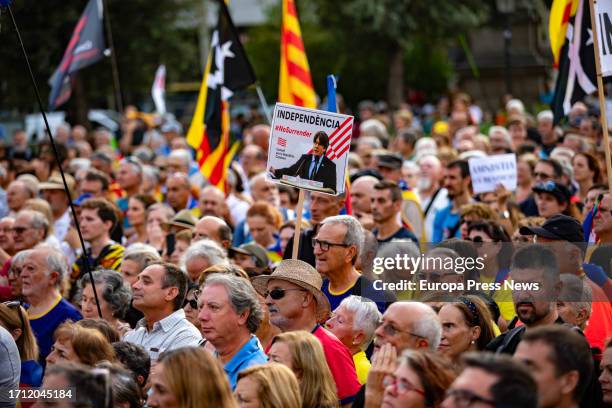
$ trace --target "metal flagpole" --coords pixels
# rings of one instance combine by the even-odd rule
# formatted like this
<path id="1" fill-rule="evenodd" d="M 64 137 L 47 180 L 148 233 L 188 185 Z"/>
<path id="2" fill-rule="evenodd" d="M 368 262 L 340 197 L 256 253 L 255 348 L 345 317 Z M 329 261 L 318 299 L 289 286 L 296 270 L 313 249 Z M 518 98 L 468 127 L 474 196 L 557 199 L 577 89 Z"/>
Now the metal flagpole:
<path id="1" fill-rule="evenodd" d="M 103 5 L 104 20 L 105 24 L 108 46 L 107 50 L 111 51 L 110 52 L 111 64 L 113 80 L 113 84 L 115 97 L 116 108 L 119 113 L 123 113 L 123 103 L 121 91 L 115 47 L 114 46 L 112 34 L 110 18 L 110 14 L 108 11 L 107 0 L 101 0 Z"/>

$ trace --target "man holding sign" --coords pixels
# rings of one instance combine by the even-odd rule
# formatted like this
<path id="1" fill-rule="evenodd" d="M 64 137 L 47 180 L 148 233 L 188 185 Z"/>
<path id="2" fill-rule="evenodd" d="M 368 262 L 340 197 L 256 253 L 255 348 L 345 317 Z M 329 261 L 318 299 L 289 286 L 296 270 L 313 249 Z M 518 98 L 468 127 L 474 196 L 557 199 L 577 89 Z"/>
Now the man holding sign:
<path id="1" fill-rule="evenodd" d="M 270 172 L 274 178 L 280 178 L 284 175 L 287 175 L 322 182 L 324 188 L 328 188 L 336 192 L 336 165 L 325 154 L 329 145 L 329 137 L 325 132 L 320 131 L 315 134 L 313 142 L 312 154 L 303 154 L 297 162 L 290 167 L 279 169 L 270 168 Z"/>

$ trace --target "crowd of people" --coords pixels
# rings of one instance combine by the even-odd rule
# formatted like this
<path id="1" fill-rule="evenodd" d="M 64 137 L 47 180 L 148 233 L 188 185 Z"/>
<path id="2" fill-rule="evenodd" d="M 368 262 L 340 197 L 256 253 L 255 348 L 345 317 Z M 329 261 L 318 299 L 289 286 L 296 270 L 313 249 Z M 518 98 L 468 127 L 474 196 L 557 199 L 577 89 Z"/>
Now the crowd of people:
<path id="1" fill-rule="evenodd" d="M 50 143 L 31 144 L 24 130 L 14 131 L 12 145 L 1 148 L 0 160 L 0 407 L 17 405 L 13 389 L 65 391 L 54 406 L 91 407 L 239 407 L 243 408 L 424 407 L 592 408 L 612 406 L 612 207 L 598 112 L 579 101 L 561 124 L 554 124 L 552 111 L 529 113 L 519 99 L 509 99 L 494 121 L 463 93 L 455 93 L 432 105 L 405 105 L 392 111 L 383 103 L 361 102 L 348 159 L 347 194 L 307 193 L 303 212 L 297 216 L 298 190 L 271 182 L 266 175 L 270 129 L 255 110 L 232 119 L 232 129 L 241 135 L 242 146 L 228 168 L 224 189 L 212 185 L 203 176 L 179 122 L 169 116 L 156 123 L 129 106 L 123 114 L 120 134 L 63 123 L 55 129 L 57 161 Z M 516 154 L 517 188 L 513 192 L 500 184 L 493 191 L 473 194 L 469 159 L 510 153 Z M 38 398 L 22 399 L 19 406 L 48 406 L 50 394 L 38 394 Z"/>

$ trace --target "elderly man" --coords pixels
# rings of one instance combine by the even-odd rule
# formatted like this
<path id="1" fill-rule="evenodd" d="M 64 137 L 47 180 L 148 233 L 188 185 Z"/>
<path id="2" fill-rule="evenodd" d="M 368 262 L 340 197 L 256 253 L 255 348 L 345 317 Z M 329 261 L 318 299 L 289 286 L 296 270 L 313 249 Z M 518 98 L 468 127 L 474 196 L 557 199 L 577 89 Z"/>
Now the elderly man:
<path id="1" fill-rule="evenodd" d="M 199 211 L 201 216 L 215 216 L 220 218 L 224 218 L 226 212 L 225 203 L 225 194 L 218 188 L 214 186 L 207 186 L 202 190 L 198 204 Z"/>
<path id="2" fill-rule="evenodd" d="M 558 142 L 558 136 L 556 131 L 554 127 L 554 116 L 553 112 L 549 110 L 541 111 L 537 116 L 537 128 L 542 140 L 542 150 L 540 154 L 542 158 L 548 158 L 553 149 L 555 148 Z"/>
<path id="3" fill-rule="evenodd" d="M 329 314 L 329 303 L 325 295 L 321 290 L 322 281 L 320 275 L 311 265 L 299 260 L 282 260 L 272 275 L 255 277 L 253 281 L 253 287 L 264 297 L 270 313 L 270 322 L 284 332 L 302 330 L 310 332 L 319 339 L 323 348 L 327 362 L 336 383 L 338 397 L 341 405 L 350 405 L 359 389 L 359 384 L 350 352 L 336 337 L 318 324 L 327 318 Z"/>
<path id="4" fill-rule="evenodd" d="M 353 357 L 359 382 L 363 385 L 366 383 L 368 372 L 371 366 L 365 352 L 374 337 L 374 333 L 382 317 L 375 304 L 367 299 L 359 296 L 352 295 L 342 300 L 339 306 L 334 310 L 333 315 L 326 323 L 327 329 L 335 335 L 349 350 Z"/>
<path id="5" fill-rule="evenodd" d="M 71 225 L 71 217 L 69 209 L 69 198 L 66 194 L 61 176 L 57 174 L 50 177 L 48 181 L 40 184 L 40 189 L 43 199 L 49 203 L 52 210 L 54 221 L 54 234 L 59 241 L 63 241 Z M 74 197 L 75 179 L 69 175 L 65 175 L 70 194 Z"/>
<path id="6" fill-rule="evenodd" d="M 374 190 L 374 185 L 380 181 L 375 176 L 365 175 L 355 179 L 351 185 L 350 192 L 351 202 L 353 213 L 365 229 L 370 230 L 374 227 L 374 222 L 372 217 L 371 204 L 370 200 Z"/>
<path id="7" fill-rule="evenodd" d="M 199 297 L 200 301 L 200 311 L 198 317 L 201 323 L 201 331 L 204 336 L 215 348 L 215 353 L 223 365 L 232 389 L 236 386 L 238 374 L 242 371 L 254 365 L 267 363 L 267 357 L 255 335 L 263 316 L 262 308 L 258 299 L 257 294 L 248 280 L 228 274 L 213 274 L 206 279 Z"/>
<path id="8" fill-rule="evenodd" d="M 166 180 L 167 200 L 168 204 L 177 212 L 178 212 L 184 209 L 197 210 L 197 201 L 191 195 L 191 186 L 190 181 L 186 173 L 171 173 Z"/>
<path id="9" fill-rule="evenodd" d="M 62 253 L 48 246 L 42 246 L 38 248 L 26 251 L 21 272 L 22 290 L 23 295 L 29 305 L 28 313 L 32 329 L 36 337 L 40 352 L 40 361 L 44 363 L 46 356 L 50 353 L 53 342 L 53 334 L 58 326 L 66 320 L 78 321 L 82 318 L 78 310 L 63 298 L 60 293 L 61 284 L 67 275 L 67 262 Z"/>
<path id="10" fill-rule="evenodd" d="M 196 241 L 207 238 L 213 240 L 223 248 L 227 250 L 231 246 L 232 238 L 232 233 L 231 229 L 223 219 L 213 216 L 208 215 L 201 218 L 196 224 L 193 233 L 193 241 Z"/>
<path id="11" fill-rule="evenodd" d="M 240 162 L 246 174 L 250 177 L 259 173 L 266 169 L 266 152 L 259 146 L 251 144 L 244 147 L 239 156 Z"/>
<path id="12" fill-rule="evenodd" d="M 322 290 L 328 298 L 331 308 L 335 310 L 343 299 L 351 295 L 359 295 L 376 301 L 381 312 L 385 310 L 385 293 L 377 292 L 368 279 L 358 273 L 355 268 L 356 259 L 360 256 L 364 239 L 364 231 L 358 221 L 353 217 L 345 215 L 341 215 L 326 218 L 321 224 L 313 243 L 317 271 L 325 277 L 323 281 Z"/>
<path id="13" fill-rule="evenodd" d="M 481 407 L 530 408 L 536 408 L 538 404 L 537 386 L 530 372 L 523 365 L 512 360 L 505 356 L 482 353 L 471 353 L 463 358 L 464 368 L 460 375 L 455 380 L 447 391 L 446 397 L 441 406 L 442 408 Z"/>
<path id="14" fill-rule="evenodd" d="M 31 190 L 30 186 L 23 181 L 19 180 L 15 180 L 8 185 L 6 196 L 8 207 L 10 211 L 9 215 L 14 215 L 22 209 L 28 199 L 36 197 L 36 191 Z"/>
<path id="15" fill-rule="evenodd" d="M 47 236 L 49 227 L 49 223 L 46 217 L 41 213 L 31 210 L 21 210 L 17 215 L 12 228 L 15 252 L 33 248 L 44 241 Z"/>
<path id="16" fill-rule="evenodd" d="M 373 364 L 371 368 L 371 373 L 375 374 L 372 381 L 368 381 L 366 386 L 362 387 L 353 405 L 354 408 L 365 406 L 366 398 L 369 406 L 380 406 L 385 387 L 382 381 L 384 376 L 393 374 L 398 356 L 405 350 L 419 350 L 435 352 L 440 344 L 442 332 L 441 324 L 435 311 L 429 306 L 420 302 L 397 301 L 389 306 L 382 317 L 382 322 L 375 331 Z M 387 364 L 380 364 L 386 360 Z"/>
<path id="17" fill-rule="evenodd" d="M 188 175 L 190 184 L 192 184 L 200 188 L 205 184 L 205 181 L 197 166 L 193 164 L 191 152 L 189 150 L 180 148 L 171 151 L 167 158 L 167 164 L 168 174 L 175 173 L 184 173 Z M 174 138 L 177 140 L 185 140 L 182 138 Z"/>
<path id="18" fill-rule="evenodd" d="M 314 251 L 313 239 L 317 234 L 320 224 L 325 218 L 338 215 L 345 204 L 344 196 L 332 196 L 325 194 L 312 192 L 310 198 L 311 224 L 312 228 L 301 231 L 298 252 L 298 259 L 302 260 L 313 266 L 316 264 Z M 291 238 L 286 247 L 284 254 L 284 259 L 288 259 L 292 257 L 293 245 L 294 240 Z"/>
<path id="19" fill-rule="evenodd" d="M 513 151 L 512 146 L 512 138 L 510 134 L 506 128 L 499 126 L 494 126 L 490 128 L 488 133 L 492 155 L 503 154 L 511 153 Z"/>
<path id="20" fill-rule="evenodd" d="M 429 154 L 420 157 L 417 163 L 419 167 L 419 177 L 417 183 L 417 195 L 423 210 L 424 225 L 426 242 L 431 242 L 433 235 L 433 226 L 436 212 L 446 207 L 449 203 L 447 190 L 441 186 L 443 171 L 442 165 L 439 159 L 434 155 Z"/>
<path id="21" fill-rule="evenodd" d="M 131 227 L 127 216 L 126 216 L 130 197 L 141 192 L 141 188 L 143 183 L 143 165 L 138 159 L 130 155 L 121 161 L 117 175 L 117 182 L 119 186 L 125 193 L 124 197 L 118 199 L 116 203 L 124 215 L 123 228 L 127 229 Z"/>
<path id="22" fill-rule="evenodd" d="M 149 354 L 152 361 L 157 360 L 160 354 L 167 350 L 198 345 L 202 338 L 201 334 L 195 326 L 186 319 L 183 304 L 186 295 L 188 278 L 185 273 L 171 263 L 155 263 L 148 266 L 139 274 L 136 282 L 132 285 L 133 295 L 133 306 L 144 314 L 144 318 L 140 320 L 134 329 L 125 334 L 122 340 L 143 346 Z"/>
<path id="23" fill-rule="evenodd" d="M 221 264 L 225 265 L 229 264 L 225 251 L 216 243 L 209 239 L 202 239 L 191 244 L 182 256 L 182 262 L 191 282 L 198 283 L 202 273 L 211 266 Z"/>

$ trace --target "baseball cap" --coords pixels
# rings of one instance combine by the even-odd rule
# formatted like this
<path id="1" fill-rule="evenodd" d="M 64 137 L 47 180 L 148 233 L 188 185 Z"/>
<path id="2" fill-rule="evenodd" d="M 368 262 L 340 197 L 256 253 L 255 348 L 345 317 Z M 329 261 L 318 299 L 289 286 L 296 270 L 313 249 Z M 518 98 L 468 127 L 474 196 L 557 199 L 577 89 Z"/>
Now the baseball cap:
<path id="1" fill-rule="evenodd" d="M 547 181 L 542 183 L 536 184 L 532 189 L 532 191 L 540 193 L 544 192 L 549 193 L 556 197 L 560 202 L 565 202 L 569 203 L 571 199 L 571 194 L 567 187 L 557 182 L 553 181 Z"/>
<path id="2" fill-rule="evenodd" d="M 584 234 L 582 226 L 580 222 L 574 218 L 563 214 L 558 214 L 547 219 L 541 227 L 531 227 L 527 226 L 521 227 L 519 231 L 521 235 L 535 235 L 554 240 L 561 240 L 573 243 L 584 243 Z"/>
<path id="3" fill-rule="evenodd" d="M 391 153 L 381 153 L 376 156 L 378 160 L 377 164 L 379 168 L 380 167 L 395 169 L 399 169 L 402 167 L 403 161 L 402 157 L 397 154 Z"/>
<path id="4" fill-rule="evenodd" d="M 245 255 L 254 257 L 255 261 L 256 267 L 260 268 L 264 268 L 268 266 L 269 260 L 265 249 L 261 246 L 255 243 L 250 243 L 246 244 L 243 244 L 238 247 L 232 247 L 228 250 L 228 254 L 231 259 L 238 253 Z"/>

